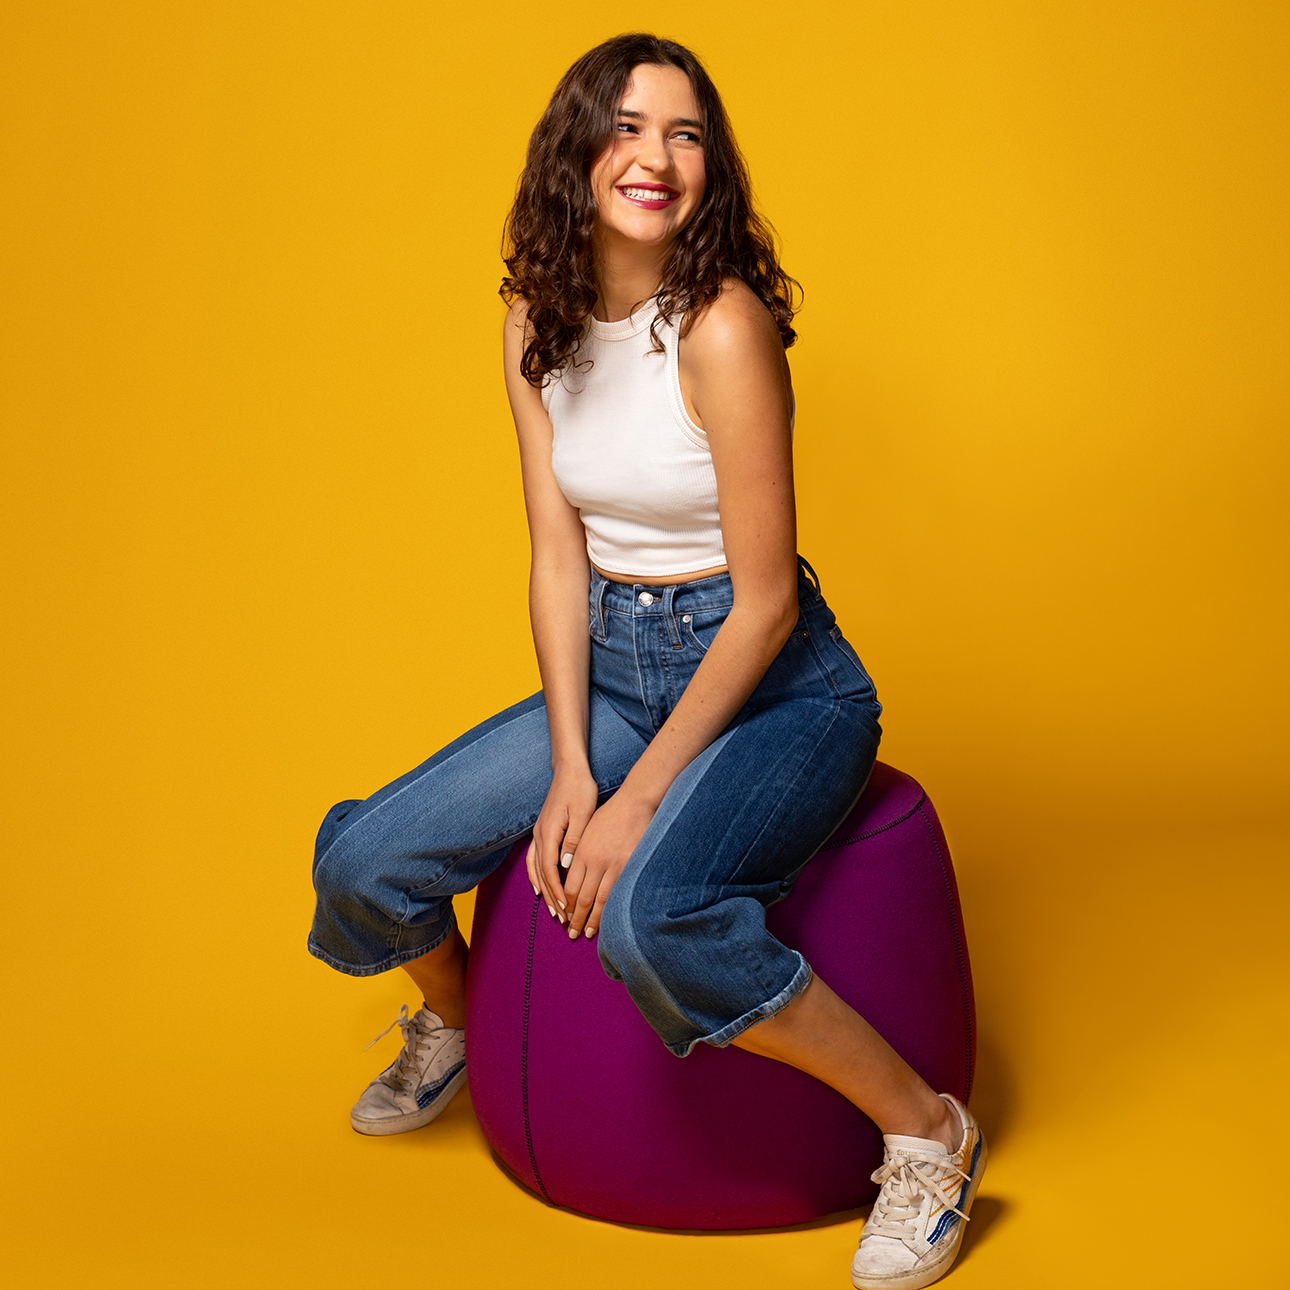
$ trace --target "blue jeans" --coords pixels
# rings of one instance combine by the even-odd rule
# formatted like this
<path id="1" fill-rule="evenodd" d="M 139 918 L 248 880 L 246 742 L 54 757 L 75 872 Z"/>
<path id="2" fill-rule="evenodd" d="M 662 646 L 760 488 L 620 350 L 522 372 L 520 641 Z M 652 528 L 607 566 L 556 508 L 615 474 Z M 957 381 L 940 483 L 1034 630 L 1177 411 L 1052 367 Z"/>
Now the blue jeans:
<path id="1" fill-rule="evenodd" d="M 765 909 L 788 894 L 800 870 L 846 815 L 867 782 L 880 737 L 876 691 L 802 560 L 799 571 L 800 618 L 786 643 L 735 720 L 675 779 L 605 904 L 597 937 L 604 971 L 624 984 L 645 1017 L 673 1052 L 684 1057 L 698 1041 L 721 1046 L 790 1002 L 811 978 L 807 963 L 766 931 Z M 383 972 L 421 956 L 441 943 L 453 930 L 452 896 L 471 890 L 501 863 L 512 844 L 532 830 L 552 781 L 547 716 L 541 692 L 487 720 L 366 800 L 340 802 L 327 813 L 318 836 L 314 864 L 317 909 L 308 949 L 336 969 L 359 977 Z M 728 574 L 654 589 L 608 582 L 593 571 L 590 590 L 591 680 L 588 760 L 603 801 L 614 792 L 672 711 L 734 602 Z"/>

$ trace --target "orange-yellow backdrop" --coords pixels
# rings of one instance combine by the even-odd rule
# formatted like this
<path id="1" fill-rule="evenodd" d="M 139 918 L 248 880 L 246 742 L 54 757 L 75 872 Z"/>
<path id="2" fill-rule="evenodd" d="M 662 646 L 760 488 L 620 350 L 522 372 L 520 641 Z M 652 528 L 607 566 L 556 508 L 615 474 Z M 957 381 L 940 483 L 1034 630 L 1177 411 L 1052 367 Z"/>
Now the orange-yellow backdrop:
<path id="1" fill-rule="evenodd" d="M 410 993 L 395 976 L 353 982 L 305 956 L 311 833 L 332 800 L 368 793 L 477 720 L 537 687 L 524 609 L 526 550 L 515 457 L 498 371 L 498 236 L 529 130 L 560 72 L 589 45 L 641 26 L 693 44 L 725 92 L 759 190 L 807 296 L 795 366 L 803 546 L 887 702 L 885 756 L 929 786 L 955 844 L 977 977 L 982 1043 L 978 1104 L 996 1151 L 956 1287 L 1287 1285 L 1285 1245 L 1273 1246 L 1284 1079 L 1286 698 L 1287 8 L 1249 0 L 681 5 L 329 3 L 10 2 L 2 17 L 6 683 L 5 934 L 8 1271 L 22 1287 L 462 1285 L 842 1287 L 860 1218 L 786 1234 L 698 1237 L 620 1229 L 542 1207 L 498 1174 L 463 1097 L 432 1131 L 382 1142 L 349 1131 L 348 1103 L 394 1048 L 358 1051 Z"/>

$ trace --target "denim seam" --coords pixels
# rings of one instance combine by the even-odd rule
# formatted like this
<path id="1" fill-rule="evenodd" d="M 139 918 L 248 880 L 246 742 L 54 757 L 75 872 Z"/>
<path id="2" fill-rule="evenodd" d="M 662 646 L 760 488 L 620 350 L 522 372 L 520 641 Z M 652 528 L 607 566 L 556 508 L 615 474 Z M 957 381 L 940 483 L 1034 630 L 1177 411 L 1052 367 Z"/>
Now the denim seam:
<path id="1" fill-rule="evenodd" d="M 655 723 L 655 713 L 646 692 L 640 657 L 638 637 L 638 627 L 633 614 L 632 636 L 633 658 L 636 674 L 636 682 L 641 701 L 642 708 L 649 719 L 656 735 L 661 726 Z"/>
<path id="2" fill-rule="evenodd" d="M 674 650 L 680 650 L 683 646 L 674 605 L 676 586 L 668 586 L 664 588 L 663 603 L 663 618 L 666 625 L 669 645 Z"/>
<path id="3" fill-rule="evenodd" d="M 809 624 L 805 630 L 805 639 L 812 656 L 817 666 L 836 694 L 840 696 L 840 688 L 831 670 L 823 659 L 816 643 L 815 633 L 810 632 Z"/>
<path id="4" fill-rule="evenodd" d="M 805 758 L 802 765 L 800 765 L 793 781 L 786 785 L 779 798 L 776 802 L 773 809 L 768 814 L 766 821 L 755 837 L 751 839 L 738 865 L 731 870 L 731 882 L 737 878 L 748 855 L 756 846 L 760 839 L 771 825 L 771 821 L 777 817 L 779 813 L 779 809 L 783 802 L 792 794 L 794 787 L 804 772 Z M 827 739 L 841 712 L 841 700 L 835 700 L 830 721 L 827 727 L 822 731 L 813 748 L 812 752 L 819 748 Z M 746 957 L 751 957 L 747 945 L 744 949 Z M 804 960 L 798 951 L 792 951 L 797 954 L 804 964 Z M 743 1028 L 754 1023 L 752 1021 L 748 1021 Z M 734 1031 L 735 1035 L 740 1031 Z M 713 1042 L 710 1038 L 707 1042 Z M 769 1012 L 764 1015 L 771 1015 Z M 799 988 L 804 988 L 804 984 Z M 753 1012 L 758 1011 L 754 1008 Z M 796 872 L 800 873 L 800 869 Z M 716 1032 L 720 1034 L 724 1032 Z"/>
<path id="5" fill-rule="evenodd" d="M 685 1010 L 678 1006 L 676 1000 L 671 991 L 666 988 L 653 965 L 644 953 L 638 953 L 639 962 L 648 972 L 660 994 L 667 998 L 674 1010 L 684 1016 Z M 773 809 L 769 814 L 767 820 L 754 838 L 749 843 L 740 859 L 739 864 L 731 869 L 731 876 L 732 880 L 737 876 L 750 851 L 754 848 L 757 842 L 770 825 L 770 820 L 774 817 L 775 813 Z M 817 748 L 824 742 L 841 712 L 841 700 L 835 699 L 831 718 L 829 724 L 821 734 L 814 747 Z M 800 767 L 794 779 L 784 789 L 776 803 L 776 808 L 786 798 L 802 773 L 802 768 Z M 628 895 L 628 916 L 630 919 L 630 905 L 636 891 L 636 878 L 633 877 Z M 677 1055 L 686 1055 L 693 1046 L 692 1042 L 690 1048 L 686 1048 L 686 1053 Z M 797 954 L 800 960 L 802 956 L 798 951 L 791 951 Z M 667 1045 L 675 1052 L 677 1047 Z"/>
<path id="6" fill-rule="evenodd" d="M 733 603 L 712 604 L 704 603 L 697 606 L 683 604 L 682 609 L 688 613 L 729 612 L 733 607 Z M 617 608 L 612 605 L 605 605 L 605 613 L 627 618 L 643 619 L 655 617 L 653 613 L 637 613 L 629 608 Z"/>
<path id="7" fill-rule="evenodd" d="M 391 970 L 422 956 L 436 948 L 446 940 L 456 925 L 455 913 L 450 904 L 448 926 L 443 935 L 424 947 L 413 947 L 388 956 L 375 966 L 360 966 L 346 963 L 329 954 L 315 943 L 312 936 L 306 941 L 309 953 L 336 970 L 351 976 L 363 977 L 375 975 Z"/>
<path id="8" fill-rule="evenodd" d="M 724 1047 L 753 1025 L 776 1014 L 792 1003 L 811 981 L 814 973 L 799 951 L 793 950 L 799 961 L 799 967 L 788 984 L 772 998 L 757 1006 L 712 1034 L 700 1037 L 682 1044 L 666 1046 L 678 1057 L 686 1057 L 698 1043 L 705 1043 L 715 1047 Z"/>
<path id="9" fill-rule="evenodd" d="M 597 631 L 597 639 L 603 644 L 607 642 L 608 637 L 604 606 L 608 585 L 606 581 L 601 579 L 595 589 L 594 594 L 594 620 Z"/>
<path id="10" fill-rule="evenodd" d="M 738 864 L 731 872 L 732 880 L 737 877 L 750 851 L 754 848 L 761 837 L 770 826 L 773 819 L 777 817 L 780 806 L 790 794 L 804 771 L 801 766 L 792 782 L 785 787 L 758 834 L 750 842 Z M 819 748 L 827 738 L 842 711 L 841 700 L 834 698 L 833 709 L 829 724 L 821 734 L 812 751 Z"/>
<path id="11" fill-rule="evenodd" d="M 448 765 L 459 755 L 483 742 L 496 732 L 506 728 L 515 721 L 526 719 L 533 710 L 519 714 L 478 740 L 473 741 L 434 766 L 427 769 L 424 774 L 406 784 L 362 817 L 365 821 L 381 813 L 389 803 L 395 801 L 410 789 L 419 784 L 429 775 Z M 326 849 L 315 861 L 315 869 L 323 864 L 341 836 L 349 830 L 339 830 Z"/>
<path id="12" fill-rule="evenodd" d="M 858 655 L 851 657 L 856 653 L 853 646 L 847 642 L 839 624 L 835 622 L 828 634 L 848 665 L 854 670 L 858 677 L 872 686 L 873 682 L 858 660 Z"/>
<path id="13" fill-rule="evenodd" d="M 665 643 L 671 645 L 667 638 L 668 634 L 664 623 L 660 621 L 658 632 L 660 645 L 658 654 L 663 673 L 668 713 L 674 710 L 679 700 L 679 695 L 676 690 L 670 649 L 664 647 Z"/>
<path id="14" fill-rule="evenodd" d="M 698 651 L 700 658 L 706 655 L 707 649 L 702 643 L 698 637 L 694 629 L 693 620 L 685 624 L 685 631 L 688 639 L 695 647 Z"/>
<path id="15" fill-rule="evenodd" d="M 779 991 L 775 985 L 767 981 L 767 974 L 762 971 L 766 964 L 758 956 L 754 956 L 752 946 L 745 942 L 739 947 L 743 955 L 750 977 L 757 980 L 760 984 L 762 990 L 768 992 L 771 998 L 777 997 Z"/>
<path id="16" fill-rule="evenodd" d="M 536 815 L 528 826 L 521 826 L 518 831 L 510 831 L 487 843 L 471 850 L 451 854 L 451 858 L 444 863 L 439 877 L 421 885 L 402 888 L 401 893 L 406 900 L 411 895 L 437 885 L 460 864 L 464 861 L 492 851 L 511 846 L 523 837 L 531 833 L 537 819 Z M 402 923 L 402 917 L 397 922 Z"/>

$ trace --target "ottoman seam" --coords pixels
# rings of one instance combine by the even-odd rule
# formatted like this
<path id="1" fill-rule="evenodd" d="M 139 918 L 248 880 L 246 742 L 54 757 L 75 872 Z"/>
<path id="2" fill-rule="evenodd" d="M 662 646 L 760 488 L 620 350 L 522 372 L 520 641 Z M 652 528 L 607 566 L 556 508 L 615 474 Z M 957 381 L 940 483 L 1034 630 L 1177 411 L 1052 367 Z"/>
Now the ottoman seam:
<path id="1" fill-rule="evenodd" d="M 906 812 L 897 818 L 874 829 L 835 840 L 829 840 L 820 847 L 820 851 L 848 845 L 855 842 L 869 839 L 902 823 L 910 818 L 916 813 L 920 812 L 927 799 L 924 790 L 914 805 Z"/>
<path id="2" fill-rule="evenodd" d="M 973 1079 L 973 1016 L 960 926 L 961 912 L 954 898 L 954 889 L 947 871 L 945 857 L 936 838 L 936 832 L 919 802 L 919 812 L 927 829 L 939 861 L 951 912 L 952 938 L 964 1010 L 964 1022 L 966 1045 L 965 1062 L 964 1103 L 969 1099 Z"/>
<path id="3" fill-rule="evenodd" d="M 541 897 L 534 897 L 525 974 L 525 987 L 522 1020 L 521 1065 L 521 1099 L 526 1145 L 533 1176 L 542 1195 L 549 1203 L 553 1202 L 543 1182 L 538 1168 L 532 1134 L 528 1082 L 528 1056 L 531 998 L 536 932 Z"/>

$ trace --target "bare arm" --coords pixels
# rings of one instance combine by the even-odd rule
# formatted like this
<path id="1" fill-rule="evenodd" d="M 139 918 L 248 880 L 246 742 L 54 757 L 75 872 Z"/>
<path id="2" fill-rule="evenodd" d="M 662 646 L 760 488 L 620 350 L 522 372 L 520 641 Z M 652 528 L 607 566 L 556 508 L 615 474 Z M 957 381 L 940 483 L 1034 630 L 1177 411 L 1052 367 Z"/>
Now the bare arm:
<path id="1" fill-rule="evenodd" d="M 519 370 L 524 334 L 525 310 L 520 301 L 508 313 L 503 327 L 503 352 L 507 389 L 518 436 L 532 555 L 529 593 L 531 626 L 543 685 L 551 737 L 553 784 L 534 831 L 535 844 L 529 855 L 529 877 L 552 911 L 565 902 L 559 876 L 561 849 L 574 850 L 597 805 L 597 789 L 588 762 L 589 672 L 590 641 L 587 627 L 589 572 L 584 529 L 578 514 L 559 490 L 551 469 L 552 428 L 538 390 L 528 384 Z"/>
<path id="2" fill-rule="evenodd" d="M 672 713 L 613 798 L 597 811 L 583 837 L 565 884 L 571 935 L 597 929 L 604 900 L 666 792 L 680 771 L 718 736 L 744 704 L 789 636 L 798 615 L 795 514 L 789 422 L 791 397 L 783 348 L 771 317 L 749 289 L 740 282 L 729 287 L 696 324 L 683 344 L 682 361 L 690 396 L 710 443 L 717 480 L 723 538 L 734 594 L 733 607 Z"/>

